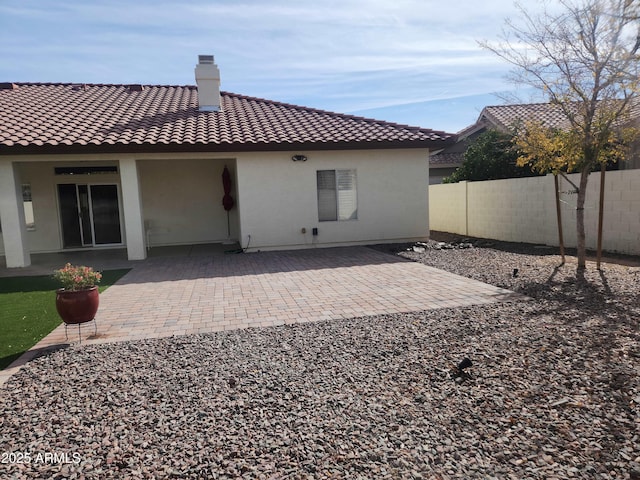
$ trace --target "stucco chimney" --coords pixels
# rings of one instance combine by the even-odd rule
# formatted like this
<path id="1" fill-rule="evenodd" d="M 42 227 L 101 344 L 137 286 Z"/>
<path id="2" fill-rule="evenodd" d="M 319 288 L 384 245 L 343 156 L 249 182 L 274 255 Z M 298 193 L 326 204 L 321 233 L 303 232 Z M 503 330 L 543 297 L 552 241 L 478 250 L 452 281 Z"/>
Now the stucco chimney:
<path id="1" fill-rule="evenodd" d="M 199 55 L 197 64 L 195 70 L 195 74 L 198 92 L 199 111 L 221 111 L 220 86 L 220 73 L 218 67 L 214 64 L 214 55 Z"/>

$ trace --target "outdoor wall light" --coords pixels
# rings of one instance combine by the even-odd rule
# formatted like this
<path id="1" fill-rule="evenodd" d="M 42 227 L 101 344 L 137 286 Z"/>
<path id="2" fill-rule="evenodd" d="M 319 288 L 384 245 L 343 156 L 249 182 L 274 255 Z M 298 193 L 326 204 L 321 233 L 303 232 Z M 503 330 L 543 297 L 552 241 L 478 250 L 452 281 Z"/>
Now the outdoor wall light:
<path id="1" fill-rule="evenodd" d="M 304 155 L 300 154 L 296 154 L 291 157 L 292 161 L 297 162 L 301 161 L 303 162 L 307 161 L 307 157 Z"/>

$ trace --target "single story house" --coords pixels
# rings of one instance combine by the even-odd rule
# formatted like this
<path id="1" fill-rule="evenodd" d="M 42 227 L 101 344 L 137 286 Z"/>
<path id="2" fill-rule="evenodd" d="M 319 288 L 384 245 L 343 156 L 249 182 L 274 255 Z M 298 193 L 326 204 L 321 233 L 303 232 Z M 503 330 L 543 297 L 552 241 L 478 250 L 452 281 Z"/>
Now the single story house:
<path id="1" fill-rule="evenodd" d="M 429 237 L 427 187 L 429 151 L 446 147 L 454 141 L 453 134 L 329 112 L 220 91 L 220 74 L 212 56 L 202 55 L 195 69 L 196 86 L 175 86 L 39 83 L 0 83 L 0 251 L 8 267 L 29 266 L 31 253 L 126 247 L 129 260 L 146 259 L 148 247 L 235 241 L 248 251 L 318 247 L 416 240 Z"/>
<path id="2" fill-rule="evenodd" d="M 488 130 L 510 131 L 516 126 L 528 121 L 540 122 L 550 127 L 559 128 L 568 128 L 568 121 L 560 106 L 550 103 L 533 103 L 529 104 L 509 104 L 484 107 L 475 123 L 465 128 L 456 134 L 457 142 L 431 155 L 430 160 L 430 184 L 442 183 L 442 179 L 455 171 L 464 162 L 464 154 L 469 145 L 479 136 Z M 636 146 L 627 160 L 617 165 L 621 169 L 633 169 L 640 168 L 640 148 Z M 640 109 L 633 110 L 633 118 L 640 118 Z"/>

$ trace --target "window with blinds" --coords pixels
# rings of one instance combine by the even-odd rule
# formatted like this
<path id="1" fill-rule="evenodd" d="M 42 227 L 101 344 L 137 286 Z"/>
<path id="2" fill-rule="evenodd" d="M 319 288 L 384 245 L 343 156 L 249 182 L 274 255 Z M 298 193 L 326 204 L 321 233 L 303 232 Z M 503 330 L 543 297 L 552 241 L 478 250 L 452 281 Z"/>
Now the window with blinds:
<path id="1" fill-rule="evenodd" d="M 318 170 L 317 176 L 318 212 L 319 221 L 334 221 L 353 220 L 357 219 L 357 203 L 356 170 Z"/>

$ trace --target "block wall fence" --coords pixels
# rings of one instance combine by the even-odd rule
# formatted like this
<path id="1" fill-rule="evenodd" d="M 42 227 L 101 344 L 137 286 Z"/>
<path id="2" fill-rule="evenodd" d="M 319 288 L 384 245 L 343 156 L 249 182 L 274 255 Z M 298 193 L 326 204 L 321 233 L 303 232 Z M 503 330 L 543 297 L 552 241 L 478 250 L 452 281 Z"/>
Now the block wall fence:
<path id="1" fill-rule="evenodd" d="M 538 177 L 433 185 L 429 185 L 429 230 L 448 232 L 468 236 L 515 242 L 523 242 L 559 246 L 553 175 Z M 603 235 L 603 250 L 632 255 L 640 255 L 640 169 L 605 172 L 605 183 Z M 572 192 L 573 186 L 560 176 L 559 183 L 563 229 L 565 247 L 576 247 L 576 207 L 577 195 Z M 601 173 L 590 174 L 585 207 L 585 224 L 587 248 L 596 249 L 597 241 L 598 211 Z M 579 181 L 579 174 L 573 174 L 568 177 L 577 185 Z"/>

